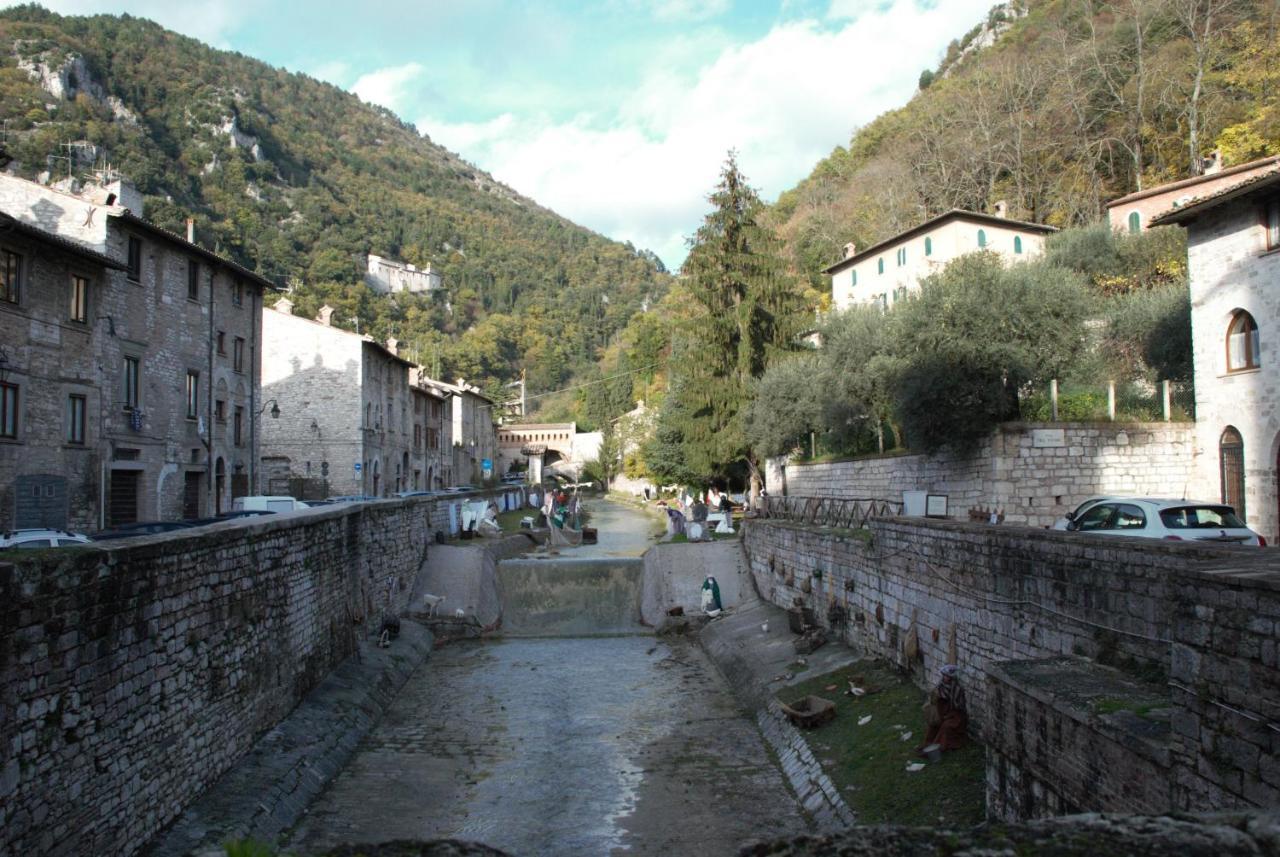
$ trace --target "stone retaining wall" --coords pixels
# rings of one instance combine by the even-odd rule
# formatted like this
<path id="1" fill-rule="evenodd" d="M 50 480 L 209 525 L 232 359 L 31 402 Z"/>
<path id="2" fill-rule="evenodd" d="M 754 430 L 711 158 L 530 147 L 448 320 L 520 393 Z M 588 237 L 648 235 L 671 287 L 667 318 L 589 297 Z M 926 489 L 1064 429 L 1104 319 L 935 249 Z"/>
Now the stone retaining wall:
<path id="1" fill-rule="evenodd" d="M 429 546 L 436 501 L 418 498 L 327 507 L 76 549 L 10 554 L 0 568 L 0 745 L 6 749 L 0 776 L 0 854 L 131 854 L 158 832 L 354 650 L 357 634 L 375 624 L 384 611 L 403 612 Z"/>
<path id="2" fill-rule="evenodd" d="M 989 665 L 1001 661 L 1077 655 L 1119 665 L 1146 665 L 1169 675 L 1175 709 L 1171 750 L 1174 806 L 1181 809 L 1271 805 L 1280 802 L 1280 771 L 1273 762 L 1280 750 L 1280 670 L 1277 663 L 1275 632 L 1280 615 L 1280 553 L 1266 550 L 1214 547 L 1080 535 L 1015 527 L 898 518 L 873 521 L 869 529 L 855 532 L 805 527 L 781 521 L 748 521 L 743 537 L 760 595 L 783 607 L 801 598 L 838 634 L 911 670 L 922 688 L 933 683 L 939 665 L 952 660 L 960 665 L 975 725 L 989 745 L 1005 748 L 1015 764 L 1023 760 L 1016 747 L 1026 737 L 993 727 L 986 678 Z M 1080 794 L 1073 802 L 1084 809 L 1104 809 L 1097 794 Z M 918 655 L 907 657 L 908 639 L 918 640 Z M 1015 729 L 1032 730 L 1036 724 L 1020 719 Z"/>
<path id="3" fill-rule="evenodd" d="M 934 455 L 887 455 L 839 462 L 775 465 L 768 469 L 769 493 L 804 496 L 901 500 L 904 491 L 922 490 L 948 496 L 952 515 L 963 515 L 971 508 L 994 508 L 1005 511 L 1007 523 L 1048 526 L 1089 496 L 1112 493 L 1133 496 L 1185 496 L 1208 492 L 1211 500 L 1218 493 L 1195 482 L 1195 427 L 1188 423 L 1013 423 L 1002 425 L 973 455 L 961 457 L 945 452 Z"/>

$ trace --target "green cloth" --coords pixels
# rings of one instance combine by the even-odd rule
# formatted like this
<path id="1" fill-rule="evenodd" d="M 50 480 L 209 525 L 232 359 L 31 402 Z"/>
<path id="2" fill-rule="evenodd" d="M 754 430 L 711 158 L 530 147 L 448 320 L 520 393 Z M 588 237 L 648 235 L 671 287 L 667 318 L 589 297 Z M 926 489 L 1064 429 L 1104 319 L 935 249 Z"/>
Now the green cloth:
<path id="1" fill-rule="evenodd" d="M 714 577 L 708 575 L 702 586 L 703 592 L 710 591 L 711 609 L 718 610 L 724 609 L 722 607 L 720 592 L 718 585 Z"/>

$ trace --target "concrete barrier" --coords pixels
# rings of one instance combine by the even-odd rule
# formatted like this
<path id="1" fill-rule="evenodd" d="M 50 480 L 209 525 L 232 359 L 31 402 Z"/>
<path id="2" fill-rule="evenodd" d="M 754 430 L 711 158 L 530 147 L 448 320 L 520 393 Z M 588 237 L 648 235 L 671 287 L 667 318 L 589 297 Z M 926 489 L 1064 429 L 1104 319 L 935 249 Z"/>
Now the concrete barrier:
<path id="1" fill-rule="evenodd" d="M 722 606 L 728 608 L 737 606 L 749 597 L 754 597 L 754 587 L 740 541 L 722 541 L 706 543 L 656 545 L 644 555 L 644 574 L 641 598 L 641 617 L 644 625 L 659 627 L 670 608 L 680 606 L 689 614 L 701 612 L 702 585 L 708 574 L 714 575 L 720 590 Z"/>

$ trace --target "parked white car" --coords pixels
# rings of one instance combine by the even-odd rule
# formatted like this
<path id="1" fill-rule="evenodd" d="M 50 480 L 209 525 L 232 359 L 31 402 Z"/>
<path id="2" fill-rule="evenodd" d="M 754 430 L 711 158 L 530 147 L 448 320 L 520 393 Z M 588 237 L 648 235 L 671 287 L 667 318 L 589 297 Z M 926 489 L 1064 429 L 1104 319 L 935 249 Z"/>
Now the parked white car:
<path id="1" fill-rule="evenodd" d="M 1065 529 L 1075 532 L 1183 541 L 1195 541 L 1266 546 L 1265 539 L 1250 529 L 1239 518 L 1232 507 L 1226 504 L 1178 499 L 1104 497 L 1088 501 L 1070 515 L 1071 520 Z"/>
<path id="2" fill-rule="evenodd" d="M 74 546 L 88 544 L 91 540 L 86 535 L 51 529 L 23 529 L 0 533 L 0 549 L 32 549 Z"/>
<path id="3" fill-rule="evenodd" d="M 1119 499 L 1109 495 L 1090 497 L 1078 505 L 1073 511 L 1069 512 L 1063 517 L 1058 518 L 1051 528 L 1055 530 L 1065 531 L 1070 529 L 1070 524 L 1084 511 L 1089 507 L 1096 503 L 1108 500 Z"/>
<path id="4" fill-rule="evenodd" d="M 301 509 L 310 508 L 308 504 L 289 496 L 274 496 L 261 495 L 235 498 L 232 507 L 234 512 L 246 511 L 287 512 Z"/>

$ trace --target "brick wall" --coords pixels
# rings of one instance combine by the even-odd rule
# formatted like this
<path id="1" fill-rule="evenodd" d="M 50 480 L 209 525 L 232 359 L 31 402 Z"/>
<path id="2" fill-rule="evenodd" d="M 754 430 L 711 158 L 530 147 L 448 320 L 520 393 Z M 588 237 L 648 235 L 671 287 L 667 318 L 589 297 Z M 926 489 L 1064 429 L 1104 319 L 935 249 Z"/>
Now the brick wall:
<path id="1" fill-rule="evenodd" d="M 9 554 L 0 569 L 0 741 L 5 750 L 0 775 L 0 854 L 130 854 L 153 836 L 352 651 L 356 634 L 369 631 L 385 609 L 404 610 L 440 514 L 433 500 L 411 499 L 325 508 L 83 549 Z"/>
<path id="2" fill-rule="evenodd" d="M 901 501 L 904 491 L 919 490 L 948 495 L 951 514 L 961 515 L 974 506 L 1005 510 L 1006 522 L 1046 527 L 1089 496 L 1112 493 L 1136 496 L 1183 496 L 1201 491 L 1194 480 L 1194 425 L 1178 423 L 1043 423 L 1015 423 L 1002 425 L 973 456 L 958 457 L 950 453 L 876 456 L 850 461 L 810 464 L 786 464 L 784 474 L 776 464 L 768 470 L 770 494 L 780 494 L 780 479 L 788 494 L 803 496 L 872 498 Z"/>
<path id="3" fill-rule="evenodd" d="M 1274 632 L 1280 616 L 1280 555 L 1268 550 L 1211 547 L 1080 535 L 1016 527 L 898 518 L 873 521 L 869 529 L 855 532 L 814 528 L 778 521 L 748 521 L 743 535 L 760 595 L 783 607 L 801 598 L 830 626 L 830 606 L 837 603 L 849 618 L 834 632 L 909 669 L 923 688 L 934 683 L 938 666 L 951 660 L 960 665 L 976 729 L 990 746 L 1014 747 L 1021 738 L 993 725 L 986 673 L 993 662 L 1074 656 L 1121 665 L 1146 665 L 1190 690 L 1171 689 L 1174 737 L 1170 746 L 1174 806 L 1185 809 L 1265 804 L 1277 800 L 1276 724 L 1280 719 L 1280 683 Z M 903 652 L 914 627 L 920 654 L 913 661 Z M 1033 723 L 1023 717 L 1016 728 L 1032 729 Z"/>

